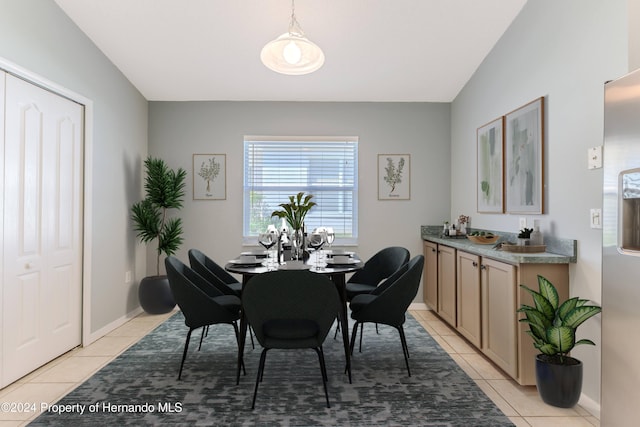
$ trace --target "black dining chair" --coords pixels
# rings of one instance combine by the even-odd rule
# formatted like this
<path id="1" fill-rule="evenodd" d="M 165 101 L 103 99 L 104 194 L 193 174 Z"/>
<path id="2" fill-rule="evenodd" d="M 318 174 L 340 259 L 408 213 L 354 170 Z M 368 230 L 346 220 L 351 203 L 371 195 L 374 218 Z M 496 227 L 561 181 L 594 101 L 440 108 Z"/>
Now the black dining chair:
<path id="1" fill-rule="evenodd" d="M 350 350 L 353 354 L 358 325 L 368 322 L 391 326 L 398 330 L 408 373 L 411 377 L 409 362 L 409 353 L 403 326 L 406 319 L 406 311 L 417 294 L 424 265 L 424 255 L 419 255 L 410 260 L 408 264 L 369 294 L 362 294 L 354 297 L 350 302 L 351 316 L 355 321 L 350 344 Z"/>
<path id="2" fill-rule="evenodd" d="M 222 292 L 227 295 L 233 295 L 241 297 L 242 289 L 242 283 L 237 280 L 222 267 L 201 251 L 196 249 L 189 249 L 188 256 L 191 268 L 216 287 Z M 252 330 L 249 331 L 252 348 L 255 348 Z M 205 336 L 208 331 L 208 327 L 205 331 Z"/>
<path id="3" fill-rule="evenodd" d="M 346 294 L 349 301 L 357 295 L 370 293 L 384 280 L 393 274 L 396 270 L 409 261 L 410 253 L 406 248 L 395 246 L 387 247 L 379 251 L 366 261 L 363 268 L 355 272 L 349 279 L 346 284 Z"/>
<path id="4" fill-rule="evenodd" d="M 197 249 L 190 249 L 188 252 L 188 256 L 191 268 L 203 277 L 216 285 L 220 284 L 225 286 L 218 286 L 223 293 L 234 295 L 240 297 L 242 289 L 242 284 L 222 267 L 201 251 Z M 213 280 L 212 275 L 216 277 L 219 280 Z"/>
<path id="5" fill-rule="evenodd" d="M 370 293 L 390 276 L 396 272 L 400 267 L 408 262 L 410 258 L 410 251 L 403 247 L 391 246 L 383 249 L 379 251 L 366 261 L 364 267 L 353 274 L 346 283 L 346 290 L 347 300 L 350 301 L 357 295 Z M 333 338 L 335 339 L 339 330 L 339 323 Z M 361 325 L 361 337 L 363 332 L 363 325 Z M 378 330 L 376 324 L 376 331 Z"/>
<path id="6" fill-rule="evenodd" d="M 185 317 L 185 323 L 189 328 L 186 339 L 178 377 L 180 381 L 187 354 L 192 332 L 199 328 L 203 328 L 198 350 L 200 350 L 206 327 L 216 324 L 229 324 L 233 326 L 237 344 L 239 337 L 237 322 L 240 318 L 241 301 L 237 296 L 224 294 L 220 290 L 175 257 L 169 256 L 165 260 L 166 271 L 170 286 L 176 302 Z"/>
<path id="7" fill-rule="evenodd" d="M 256 336 L 257 340 L 263 348 L 260 359 L 251 409 L 254 409 L 259 384 L 263 379 L 264 369 L 267 351 L 273 349 L 314 349 L 318 356 L 327 406 L 330 407 L 327 386 L 327 372 L 322 346 L 338 311 L 340 302 L 337 290 L 333 282 L 325 276 L 307 271 L 293 271 L 268 272 L 255 276 L 246 283 L 242 300 L 244 313 Z"/>

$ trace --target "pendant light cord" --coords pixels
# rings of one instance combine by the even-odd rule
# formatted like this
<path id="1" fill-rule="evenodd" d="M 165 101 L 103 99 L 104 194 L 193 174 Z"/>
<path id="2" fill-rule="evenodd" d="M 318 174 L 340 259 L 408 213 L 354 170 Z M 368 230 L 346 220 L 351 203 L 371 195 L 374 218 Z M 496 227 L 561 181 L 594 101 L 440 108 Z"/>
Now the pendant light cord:
<path id="1" fill-rule="evenodd" d="M 296 18 L 295 13 L 295 0 L 292 0 L 291 5 L 291 18 L 289 28 L 289 33 L 295 35 L 299 36 L 304 37 L 304 33 L 301 27 Z"/>

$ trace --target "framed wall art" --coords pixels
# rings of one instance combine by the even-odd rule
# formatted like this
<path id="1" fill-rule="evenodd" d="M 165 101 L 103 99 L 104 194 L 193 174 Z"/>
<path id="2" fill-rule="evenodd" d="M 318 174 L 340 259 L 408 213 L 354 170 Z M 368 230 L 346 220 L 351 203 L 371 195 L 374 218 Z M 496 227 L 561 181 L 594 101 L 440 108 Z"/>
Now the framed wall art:
<path id="1" fill-rule="evenodd" d="M 378 154 L 378 200 L 410 200 L 410 154 Z"/>
<path id="2" fill-rule="evenodd" d="M 508 213 L 543 214 L 543 193 L 544 125 L 544 98 L 541 97 L 513 111 L 505 116 L 505 124 L 506 208 Z"/>
<path id="3" fill-rule="evenodd" d="M 483 213 L 504 213 L 504 170 L 503 129 L 504 123 L 503 116 L 482 126 L 477 129 L 477 211 Z"/>
<path id="4" fill-rule="evenodd" d="M 193 200 L 226 200 L 226 154 L 193 154 Z"/>

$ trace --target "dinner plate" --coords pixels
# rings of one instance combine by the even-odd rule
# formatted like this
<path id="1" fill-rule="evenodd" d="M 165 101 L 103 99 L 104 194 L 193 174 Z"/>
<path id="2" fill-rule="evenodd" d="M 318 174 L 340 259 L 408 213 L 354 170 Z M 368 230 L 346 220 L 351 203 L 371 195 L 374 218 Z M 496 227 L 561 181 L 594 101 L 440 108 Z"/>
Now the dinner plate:
<path id="1" fill-rule="evenodd" d="M 266 250 L 254 250 L 256 251 L 251 251 L 241 252 L 240 256 L 254 256 L 257 258 L 265 258 L 269 255 L 268 254 Z"/>
<path id="2" fill-rule="evenodd" d="M 324 253 L 325 253 L 327 257 L 342 256 L 346 256 L 351 257 L 356 254 L 355 253 L 355 252 L 348 251 L 334 250 L 325 250 Z"/>
<path id="3" fill-rule="evenodd" d="M 240 258 L 231 260 L 228 262 L 235 265 L 244 266 L 255 266 L 260 265 L 262 264 L 262 260 L 258 260 L 255 256 L 241 256 Z"/>
<path id="4" fill-rule="evenodd" d="M 359 263 L 361 261 L 351 258 L 344 259 L 340 258 L 336 259 L 337 258 L 327 258 L 325 262 L 329 265 L 354 265 Z"/>
<path id="5" fill-rule="evenodd" d="M 288 261 L 288 262 L 284 264 L 278 265 L 278 270 L 307 270 L 311 268 L 311 265 L 298 261 L 299 262 L 293 261 Z"/>

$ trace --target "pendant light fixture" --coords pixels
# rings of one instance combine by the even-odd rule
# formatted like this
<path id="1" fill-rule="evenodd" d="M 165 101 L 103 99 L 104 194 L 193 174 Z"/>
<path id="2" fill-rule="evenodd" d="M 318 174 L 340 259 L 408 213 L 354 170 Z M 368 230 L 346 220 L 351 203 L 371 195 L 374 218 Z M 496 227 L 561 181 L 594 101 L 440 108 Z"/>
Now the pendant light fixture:
<path id="1" fill-rule="evenodd" d="M 291 18 L 288 32 L 283 34 L 274 40 L 266 44 L 260 54 L 261 60 L 266 67 L 276 72 L 289 75 L 302 75 L 314 72 L 320 68 L 324 63 L 324 55 L 321 49 L 307 38 L 296 18 L 294 0 L 292 0 L 292 7 Z"/>

